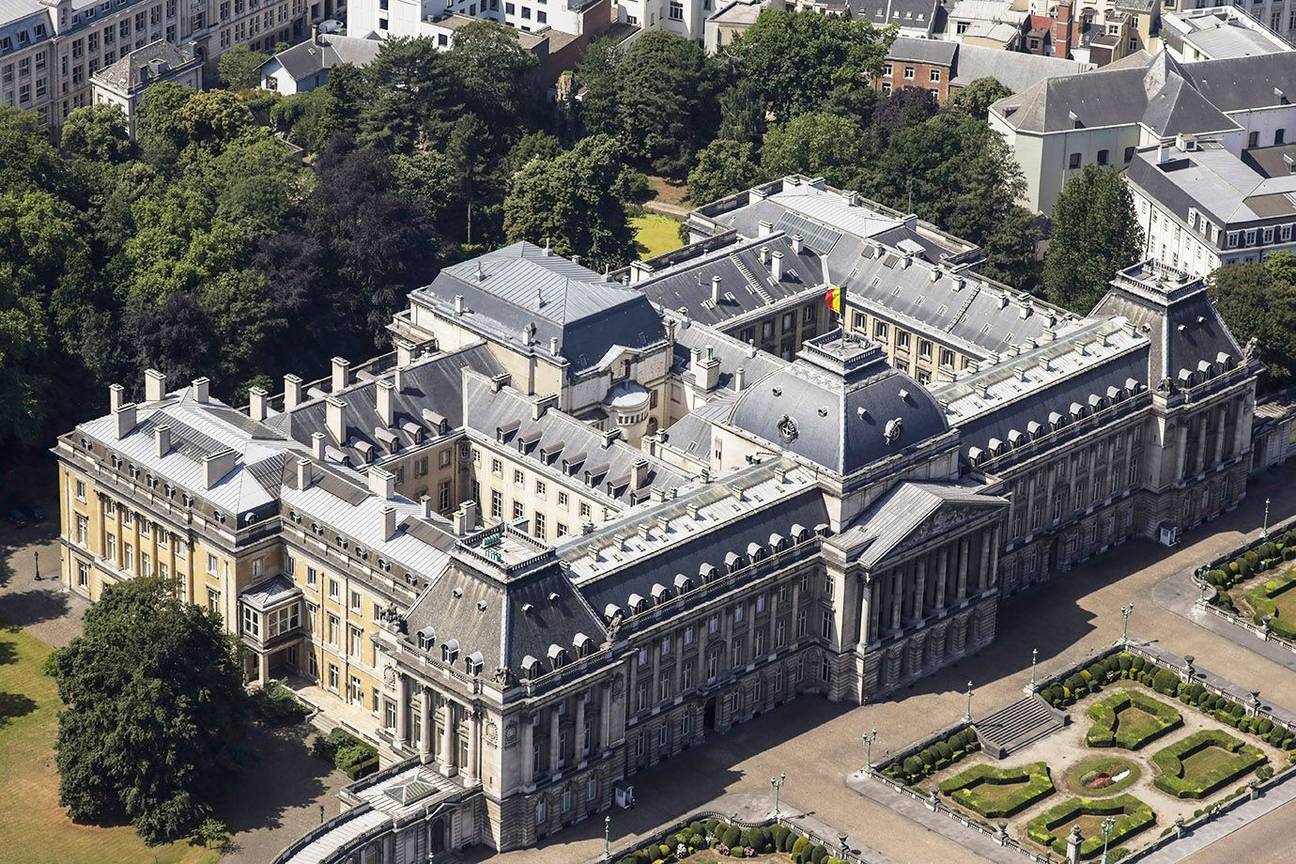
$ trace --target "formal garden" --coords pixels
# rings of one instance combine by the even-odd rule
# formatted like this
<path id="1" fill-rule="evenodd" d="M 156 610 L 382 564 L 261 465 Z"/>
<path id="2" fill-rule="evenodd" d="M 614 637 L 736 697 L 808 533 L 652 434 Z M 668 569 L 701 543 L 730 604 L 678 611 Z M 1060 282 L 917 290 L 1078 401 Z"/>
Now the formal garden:
<path id="1" fill-rule="evenodd" d="M 1196 575 L 1206 602 L 1223 612 L 1262 627 L 1274 635 L 1287 640 L 1296 640 L 1296 585 L 1296 529 L 1277 536 L 1254 541 L 1202 567 Z"/>
<path id="2" fill-rule="evenodd" d="M 680 825 L 641 847 L 612 856 L 616 864 L 669 864 L 674 861 L 690 864 L 715 864 L 724 860 L 736 858 L 759 864 L 845 864 L 829 847 L 799 833 L 796 829 L 780 823 L 746 826 L 718 818 L 707 818 Z"/>
<path id="3" fill-rule="evenodd" d="M 959 814 L 1032 853 L 1066 855 L 1069 835 L 1079 828 L 1081 859 L 1098 858 L 1106 842 L 1110 860 L 1117 860 L 1202 815 L 1289 767 L 1296 744 L 1293 733 L 1255 709 L 1208 689 L 1196 676 L 1168 668 L 1136 652 L 1116 651 L 1040 685 L 1039 696 L 1056 709 L 1067 712 L 1068 723 L 998 761 L 978 746 L 973 725 L 954 728 L 892 757 L 876 768 L 885 778 L 905 786 L 932 805 Z"/>

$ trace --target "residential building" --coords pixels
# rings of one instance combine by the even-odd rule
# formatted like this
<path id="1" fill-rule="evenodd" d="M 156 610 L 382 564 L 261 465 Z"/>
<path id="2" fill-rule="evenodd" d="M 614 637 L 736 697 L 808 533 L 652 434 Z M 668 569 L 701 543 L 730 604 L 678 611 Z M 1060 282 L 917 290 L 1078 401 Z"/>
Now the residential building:
<path id="1" fill-rule="evenodd" d="M 957 0 L 948 11 L 943 38 L 965 45 L 972 45 L 999 50 L 1018 51 L 1023 47 L 1023 34 L 1030 16 L 1028 12 L 1017 8 L 1008 0 Z"/>
<path id="2" fill-rule="evenodd" d="M 897 37 L 890 45 L 881 74 L 872 79 L 873 88 L 884 95 L 905 87 L 918 87 L 931 90 L 941 105 L 960 89 L 981 78 L 993 78 L 1015 93 L 1049 77 L 1087 72 L 1089 65 L 1057 57 L 1028 54 L 955 42 Z"/>
<path id="3" fill-rule="evenodd" d="M 1162 12 L 1160 38 L 1167 51 L 1180 62 L 1188 62 L 1235 58 L 1258 54 L 1292 51 L 1291 45 L 1275 32 L 1256 21 L 1239 6 L 1223 6 L 1173 12 Z"/>
<path id="4" fill-rule="evenodd" d="M 95 73 L 91 78 L 93 103 L 115 105 L 125 114 L 129 135 L 134 141 L 138 103 L 149 86 L 162 82 L 172 82 L 197 90 L 202 89 L 202 60 L 195 55 L 192 45 L 178 46 L 165 41 L 158 41 L 139 49 L 132 51 L 111 65 Z"/>
<path id="5" fill-rule="evenodd" d="M 72 109 L 92 103 L 91 80 L 95 74 L 133 52 L 162 41 L 178 46 L 192 44 L 192 53 L 204 63 L 204 75 L 212 77 L 218 55 L 240 44 L 267 51 L 280 42 L 294 42 L 305 38 L 312 23 L 331 17 L 337 9 L 333 0 L 319 0 L 308 5 L 306 0 L 14 0 L 0 9 L 0 103 L 36 112 L 43 122 L 57 129 Z"/>
<path id="6" fill-rule="evenodd" d="M 441 47 L 449 49 L 454 30 L 473 19 L 493 21 L 531 34 L 552 30 L 582 39 L 584 44 L 597 38 L 617 19 L 610 0 L 519 0 L 374 0 L 352 0 L 347 7 L 347 32 L 354 35 L 399 36 L 426 36 L 435 39 Z"/>
<path id="7" fill-rule="evenodd" d="M 1254 158 L 1245 161 L 1214 140 L 1199 140 L 1181 135 L 1174 145 L 1139 151 L 1125 174 L 1145 238 L 1145 254 L 1163 266 L 1202 278 L 1224 264 L 1261 262 L 1271 253 L 1296 251 L 1296 239 L 1291 235 L 1296 222 L 1296 176 L 1292 172 L 1296 145 L 1281 145 L 1268 149 L 1266 162 L 1278 161 L 1280 172 L 1268 176 Z"/>
<path id="8" fill-rule="evenodd" d="M 1141 52 L 1093 72 L 1049 78 L 990 106 L 989 124 L 1004 136 L 1027 182 L 1021 203 L 1033 211 L 1049 214 L 1067 178 L 1087 164 L 1117 167 L 1129 166 L 1138 150 L 1173 144 L 1179 134 L 1216 139 L 1233 154 L 1286 139 L 1287 129 L 1296 128 L 1296 111 L 1286 93 L 1296 93 L 1296 52 L 1287 52 L 1182 64 L 1163 50 L 1151 58 Z"/>
<path id="9" fill-rule="evenodd" d="M 272 56 L 261 68 L 261 88 L 286 95 L 309 91 L 326 84 L 332 67 L 344 63 L 359 67 L 367 65 L 376 57 L 382 43 L 376 39 L 321 33 L 313 31 L 310 38 Z"/>
<path id="10" fill-rule="evenodd" d="M 729 2 L 717 3 L 715 10 L 704 20 L 704 46 L 708 53 L 714 54 L 722 47 L 729 44 L 753 25 L 766 7 L 766 0 L 729 0 Z"/>
<path id="11" fill-rule="evenodd" d="M 469 845 L 523 848 L 630 797 L 638 773 L 805 693 L 855 703 L 885 696 L 994 642 L 999 598 L 1046 581 L 1135 535 L 1173 542 L 1178 532 L 1237 505 L 1250 467 L 1256 363 L 1230 336 L 1198 281 L 1140 264 L 1120 273 L 1090 316 L 1074 316 L 979 276 L 980 250 L 927 224 L 811 178 L 789 177 L 711 204 L 690 215 L 691 249 L 606 276 L 523 242 L 444 269 L 391 323 L 395 351 L 354 366 L 340 357 L 314 382 L 288 375 L 278 395 L 253 387 L 244 410 L 219 403 L 205 378 L 178 389 L 150 369 L 134 402 L 122 386 L 111 388 L 108 414 L 82 423 L 58 439 L 62 577 L 68 589 L 95 600 L 109 584 L 154 572 L 174 581 L 179 595 L 217 610 L 244 647 L 248 680 L 285 676 L 396 758 L 342 794 L 345 810 L 281 852 L 279 864 L 410 861 Z M 828 286 L 845 292 L 835 321 L 822 304 Z"/>

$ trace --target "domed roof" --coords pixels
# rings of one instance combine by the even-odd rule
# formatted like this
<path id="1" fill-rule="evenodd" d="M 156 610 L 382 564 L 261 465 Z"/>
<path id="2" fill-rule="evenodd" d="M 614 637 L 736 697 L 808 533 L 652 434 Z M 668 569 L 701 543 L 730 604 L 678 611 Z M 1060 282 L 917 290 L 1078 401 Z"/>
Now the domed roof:
<path id="1" fill-rule="evenodd" d="M 879 347 L 836 331 L 806 342 L 796 361 L 752 385 L 739 396 L 729 420 L 733 425 L 845 477 L 949 429 L 944 413 L 930 393 L 912 378 L 889 365 Z"/>

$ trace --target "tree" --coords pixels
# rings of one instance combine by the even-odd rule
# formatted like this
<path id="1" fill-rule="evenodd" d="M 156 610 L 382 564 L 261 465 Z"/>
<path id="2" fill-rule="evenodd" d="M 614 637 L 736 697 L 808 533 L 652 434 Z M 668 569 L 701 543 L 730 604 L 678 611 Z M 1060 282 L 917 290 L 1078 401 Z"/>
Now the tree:
<path id="1" fill-rule="evenodd" d="M 1257 357 L 1264 365 L 1267 374 L 1264 383 L 1266 389 L 1284 386 L 1292 381 L 1296 368 L 1296 280 L 1296 257 L 1288 253 L 1275 253 L 1262 264 L 1230 264 L 1217 269 L 1207 278 L 1208 291 L 1228 327 L 1238 342 L 1244 345 L 1254 337 L 1257 344 Z"/>
<path id="2" fill-rule="evenodd" d="M 176 126 L 183 154 L 186 149 L 218 153 L 252 126 L 252 115 L 246 106 L 232 92 L 220 90 L 193 92 L 180 108 L 176 118 Z M 187 156 L 192 157 L 191 151 Z"/>
<path id="3" fill-rule="evenodd" d="M 364 68 L 366 88 L 359 94 L 358 141 L 362 146 L 372 146 L 389 153 L 409 153 L 423 138 L 439 144 L 461 108 L 455 94 L 458 89 L 457 78 L 448 54 L 440 51 L 430 38 L 393 37 L 385 40 L 374 61 Z"/>
<path id="4" fill-rule="evenodd" d="M 550 162 L 531 161 L 513 177 L 504 204 L 505 229 L 510 241 L 525 240 L 538 244 L 548 241 L 559 255 L 580 255 L 591 268 L 623 266 L 634 258 L 636 247 L 625 204 L 630 178 L 617 141 L 599 134 L 582 140 Z"/>
<path id="5" fill-rule="evenodd" d="M 271 124 L 278 131 L 286 134 L 292 142 L 310 153 L 317 153 L 325 147 L 330 138 L 344 130 L 344 122 L 339 101 L 330 87 L 321 87 L 308 91 L 286 95 L 271 108 L 270 115 Z"/>
<path id="6" fill-rule="evenodd" d="M 453 48 L 449 53 L 450 66 L 458 78 L 466 108 L 474 113 L 489 129 L 491 134 L 506 142 L 514 137 L 517 130 L 528 125 L 528 120 L 542 104 L 534 73 L 538 65 L 537 57 L 519 44 L 516 30 L 490 21 L 477 21 L 455 31 Z"/>
<path id="7" fill-rule="evenodd" d="M 261 82 L 260 68 L 269 60 L 269 55 L 252 49 L 245 45 L 239 45 L 221 54 L 217 63 L 218 76 L 221 83 L 233 90 L 253 89 L 259 87 Z"/>
<path id="8" fill-rule="evenodd" d="M 718 100 L 721 120 L 717 138 L 747 143 L 759 146 L 767 127 L 766 110 L 760 90 L 752 81 L 742 80 L 723 92 Z"/>
<path id="9" fill-rule="evenodd" d="M 1142 255 L 1143 235 L 1135 214 L 1129 189 L 1116 171 L 1091 164 L 1067 180 L 1055 206 L 1052 218 L 1053 228 L 1043 271 L 1043 285 L 1046 295 L 1051 301 L 1082 314 L 1089 312 L 1106 291 L 1108 283 L 1118 271 L 1138 261 Z"/>
<path id="10" fill-rule="evenodd" d="M 159 82 L 146 89 L 141 99 L 137 113 L 136 128 L 137 142 L 145 158 L 157 167 L 174 169 L 180 149 L 183 145 L 183 133 L 178 113 L 193 94 L 192 90 L 174 82 Z"/>
<path id="11" fill-rule="evenodd" d="M 812 112 L 798 115 L 788 122 L 774 126 L 766 134 L 761 155 L 761 168 L 766 177 L 776 177 L 794 174 L 826 177 L 831 184 L 842 185 L 853 171 L 861 156 L 859 143 L 862 136 L 859 126 L 852 120 L 827 114 Z"/>
<path id="12" fill-rule="evenodd" d="M 756 22 L 727 48 L 736 69 L 736 80 L 749 80 L 758 88 L 765 105 L 782 121 L 804 112 L 821 110 L 830 93 L 839 86 L 867 89 L 869 76 L 879 73 L 893 34 L 873 28 L 870 23 L 833 15 L 823 15 L 809 11 L 793 12 L 770 8 L 762 12 Z"/>
<path id="13" fill-rule="evenodd" d="M 970 116 L 983 119 L 987 117 L 990 105 L 999 100 L 1011 95 L 1013 91 L 992 77 L 986 76 L 973 81 L 953 95 L 949 102 L 949 107 L 962 111 Z"/>
<path id="14" fill-rule="evenodd" d="M 85 616 L 83 635 L 52 656 L 60 695 L 65 707 L 60 713 L 55 755 L 60 778 L 60 801 L 77 821 L 130 821 L 142 837 L 153 842 L 182 836 L 202 822 L 210 796 L 234 766 L 231 756 L 244 733 L 247 715 L 246 698 L 234 641 L 224 632 L 219 616 L 174 597 L 174 586 L 160 579 L 137 578 L 109 588 Z"/>
<path id="15" fill-rule="evenodd" d="M 580 91 L 579 110 L 580 123 L 585 135 L 602 134 L 614 135 L 618 132 L 619 112 L 617 89 L 617 72 L 620 50 L 614 40 L 604 36 L 591 44 L 575 68 L 576 87 Z"/>
<path id="16" fill-rule="evenodd" d="M 75 108 L 65 119 L 61 135 L 61 146 L 66 153 L 94 162 L 105 163 L 116 163 L 124 160 L 132 153 L 125 115 L 115 105 L 99 104 Z"/>
<path id="17" fill-rule="evenodd" d="M 619 137 L 627 155 L 633 161 L 658 173 L 679 177 L 686 173 L 693 160 L 705 121 L 703 112 L 713 112 L 707 86 L 707 57 L 697 43 L 664 30 L 652 30 L 635 42 L 617 65 L 617 100 Z"/>
<path id="18" fill-rule="evenodd" d="M 724 139 L 716 139 L 700 151 L 695 166 L 688 176 L 689 198 L 696 204 L 708 203 L 749 188 L 762 177 L 762 171 L 755 158 L 754 146 L 750 143 Z"/>

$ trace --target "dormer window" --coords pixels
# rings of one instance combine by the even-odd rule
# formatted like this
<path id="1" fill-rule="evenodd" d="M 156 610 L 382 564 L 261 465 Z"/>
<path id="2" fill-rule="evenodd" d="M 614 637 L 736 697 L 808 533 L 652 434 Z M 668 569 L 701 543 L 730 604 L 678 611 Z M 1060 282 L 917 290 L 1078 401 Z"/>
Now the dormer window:
<path id="1" fill-rule="evenodd" d="M 568 662 L 567 651 L 562 647 L 556 644 L 551 644 L 548 649 L 548 658 L 552 668 L 556 670 Z"/>
<path id="2" fill-rule="evenodd" d="M 460 648 L 459 643 L 457 639 L 451 639 L 442 644 L 442 661 L 447 664 L 453 663 L 457 656 Z"/>
<path id="3" fill-rule="evenodd" d="M 465 658 L 465 671 L 470 675 L 475 677 L 481 674 L 484 664 L 482 655 L 478 652 L 474 652 Z"/>
<path id="4" fill-rule="evenodd" d="M 541 665 L 538 659 L 531 655 L 527 655 L 523 658 L 522 665 L 523 677 L 527 680 L 535 680 L 541 673 Z"/>
<path id="5" fill-rule="evenodd" d="M 419 629 L 416 635 L 418 650 L 427 651 L 431 649 L 435 643 L 435 629 L 430 626 Z"/>

